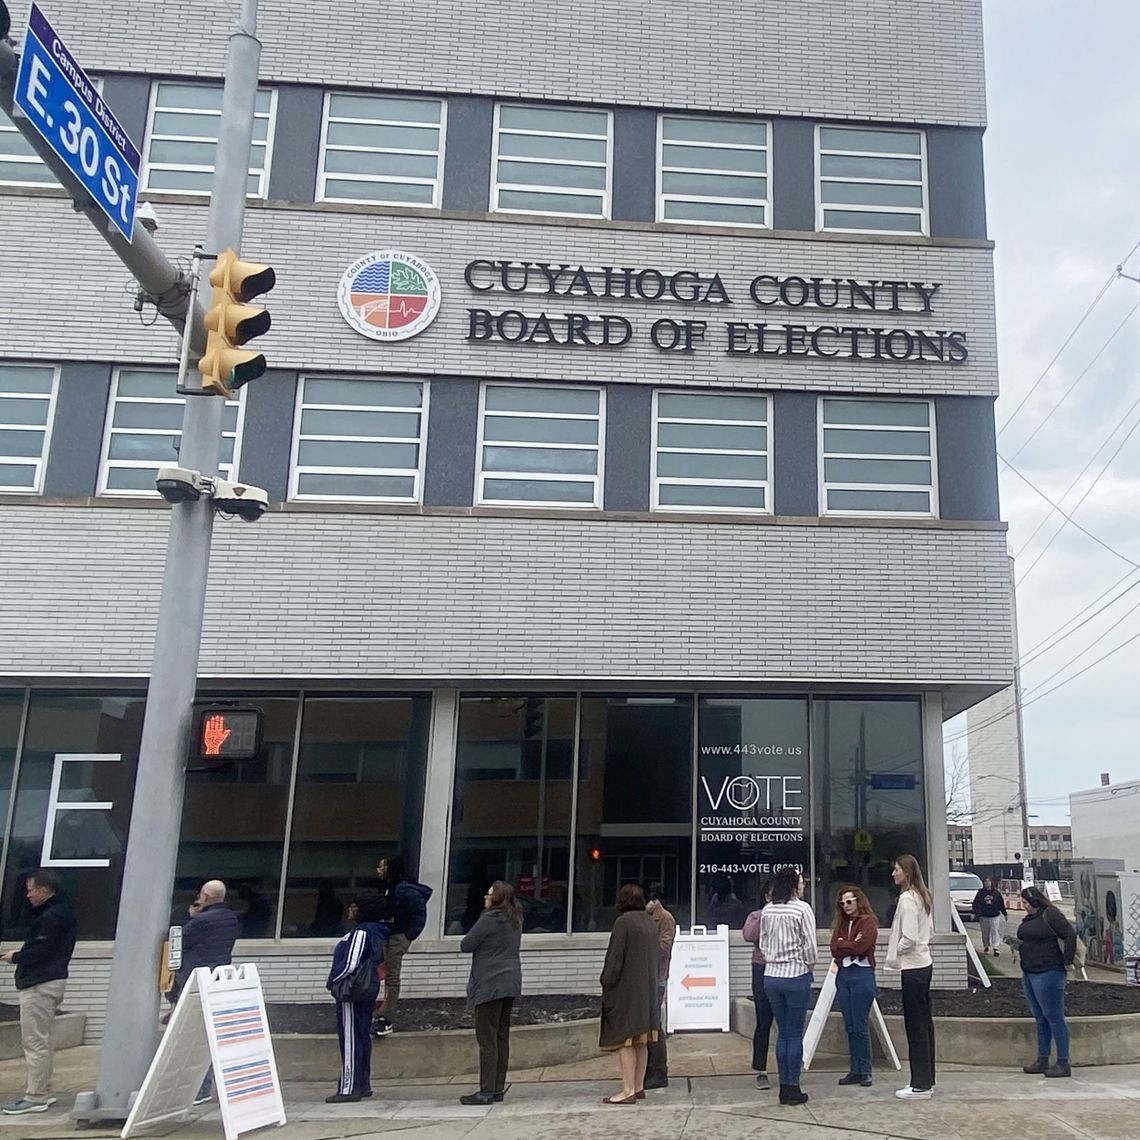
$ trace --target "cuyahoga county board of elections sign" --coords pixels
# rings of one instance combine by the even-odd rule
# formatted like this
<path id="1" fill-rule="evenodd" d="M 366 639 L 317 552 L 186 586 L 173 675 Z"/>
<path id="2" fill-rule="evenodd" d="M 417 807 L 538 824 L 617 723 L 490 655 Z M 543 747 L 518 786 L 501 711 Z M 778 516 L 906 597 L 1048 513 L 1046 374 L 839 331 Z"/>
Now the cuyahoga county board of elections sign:
<path id="1" fill-rule="evenodd" d="M 399 250 L 385 250 L 364 255 L 351 265 L 342 276 L 338 290 L 338 304 L 346 322 L 364 336 L 381 341 L 396 341 L 410 338 L 427 328 L 438 314 L 441 296 L 438 278 L 430 266 L 418 257 Z"/>

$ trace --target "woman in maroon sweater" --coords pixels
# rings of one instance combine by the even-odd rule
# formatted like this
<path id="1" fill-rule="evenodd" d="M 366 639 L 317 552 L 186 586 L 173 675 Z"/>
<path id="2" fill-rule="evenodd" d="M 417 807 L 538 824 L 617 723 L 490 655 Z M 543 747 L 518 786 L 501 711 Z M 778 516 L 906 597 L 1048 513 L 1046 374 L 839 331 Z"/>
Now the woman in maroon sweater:
<path id="1" fill-rule="evenodd" d="M 850 1070 L 838 1083 L 843 1086 L 856 1085 L 869 1088 L 872 1084 L 871 1048 L 868 1017 L 876 992 L 874 953 L 878 929 L 877 919 L 865 895 L 858 887 L 841 887 L 837 897 L 830 949 L 837 968 L 837 994 L 848 1038 L 850 1059 Z"/>

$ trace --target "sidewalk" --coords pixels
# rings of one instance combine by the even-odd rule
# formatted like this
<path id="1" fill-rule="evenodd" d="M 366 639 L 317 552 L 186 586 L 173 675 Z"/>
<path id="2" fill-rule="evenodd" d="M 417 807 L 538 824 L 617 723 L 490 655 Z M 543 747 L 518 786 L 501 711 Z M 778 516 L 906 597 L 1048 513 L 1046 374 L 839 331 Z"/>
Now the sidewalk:
<path id="1" fill-rule="evenodd" d="M 691 1140 L 708 1137 L 730 1140 L 1017 1140 L 1027 1135 L 1095 1140 L 1133 1140 L 1140 1132 L 1140 1066 L 1077 1069 L 1072 1079 L 1050 1081 L 1011 1070 L 991 1071 L 943 1066 L 933 1100 L 903 1104 L 892 1096 L 906 1081 L 905 1073 L 880 1071 L 871 1090 L 838 1088 L 836 1069 L 805 1073 L 802 1084 L 812 1100 L 801 1108 L 780 1108 L 776 1091 L 757 1092 L 747 1068 L 749 1044 L 736 1035 L 703 1034 L 669 1039 L 673 1074 L 669 1089 L 653 1092 L 637 1107 L 611 1108 L 599 1102 L 617 1087 L 615 1061 L 608 1057 L 512 1075 L 506 1101 L 486 1109 L 460 1106 L 458 1096 L 473 1088 L 469 1077 L 442 1082 L 375 1082 L 376 1097 L 360 1104 L 325 1105 L 326 1085 L 292 1084 L 284 1088 L 288 1122 L 283 1128 L 248 1134 L 274 1140 L 611 1140 L 618 1135 L 636 1140 Z M 42 1116 L 0 1118 L 1 1140 L 82 1140 L 119 1135 L 117 1129 L 78 1129 L 67 1115 L 75 1090 L 92 1087 L 98 1060 L 97 1047 L 67 1050 L 56 1059 L 60 1105 Z M 216 1140 L 223 1135 L 216 1109 L 169 1134 L 189 1140 Z M 6 1090 L 18 1092 L 23 1062 L 0 1062 L 0 1082 Z"/>

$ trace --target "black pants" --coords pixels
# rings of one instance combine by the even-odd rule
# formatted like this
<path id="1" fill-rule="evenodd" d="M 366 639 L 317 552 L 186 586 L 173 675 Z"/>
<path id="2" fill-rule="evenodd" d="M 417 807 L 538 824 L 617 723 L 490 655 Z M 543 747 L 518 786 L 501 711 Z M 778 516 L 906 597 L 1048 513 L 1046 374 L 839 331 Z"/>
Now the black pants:
<path id="1" fill-rule="evenodd" d="M 766 1072 L 773 1016 L 772 1009 L 764 990 L 764 965 L 752 963 L 752 991 L 756 1016 L 756 1023 L 753 1038 L 752 1067 L 756 1072 Z"/>
<path id="2" fill-rule="evenodd" d="M 479 1050 L 480 1072 L 480 1091 L 484 1093 L 499 1093 L 504 1092 L 509 1061 L 509 1038 L 511 1011 L 514 999 L 508 997 L 476 1005 L 474 1013 L 475 1034 Z"/>
<path id="3" fill-rule="evenodd" d="M 930 990 L 932 975 L 932 966 L 918 969 L 905 969 L 901 971 L 901 987 L 904 1022 L 908 1046 L 912 1088 L 923 1090 L 932 1088 L 935 1082 L 935 1041 Z"/>
<path id="4" fill-rule="evenodd" d="M 658 1041 L 648 1044 L 648 1052 L 646 1074 L 646 1079 L 668 1079 L 667 1043 L 664 1026 L 658 1032 Z M 657 992 L 659 1010 L 664 999 L 666 987 L 665 982 L 659 982 Z"/>
<path id="5" fill-rule="evenodd" d="M 371 1090 L 370 1074 L 372 1039 L 370 1033 L 373 1005 L 373 1001 L 363 1002 L 338 1002 L 336 1006 L 338 1038 L 342 1062 L 342 1070 L 337 1092 L 343 1095 L 365 1094 Z"/>

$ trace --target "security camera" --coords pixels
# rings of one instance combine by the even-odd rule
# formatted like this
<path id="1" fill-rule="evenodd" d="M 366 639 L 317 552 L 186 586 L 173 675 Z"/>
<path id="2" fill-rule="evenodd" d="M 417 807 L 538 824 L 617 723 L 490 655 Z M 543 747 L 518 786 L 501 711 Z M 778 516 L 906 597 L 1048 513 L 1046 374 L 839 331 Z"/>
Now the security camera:
<path id="1" fill-rule="evenodd" d="M 211 498 L 217 511 L 224 514 L 233 514 L 245 521 L 253 522 L 258 520 L 268 507 L 269 499 L 267 491 L 261 488 L 237 483 L 221 479 L 215 480 Z"/>
<path id="2" fill-rule="evenodd" d="M 136 209 L 136 218 L 150 234 L 154 234 L 159 228 L 160 222 L 157 214 L 152 204 L 148 202 L 141 202 Z"/>
<path id="3" fill-rule="evenodd" d="M 199 471 L 173 466 L 159 468 L 156 479 L 156 488 L 166 501 L 172 504 L 199 500 L 206 488 Z"/>

